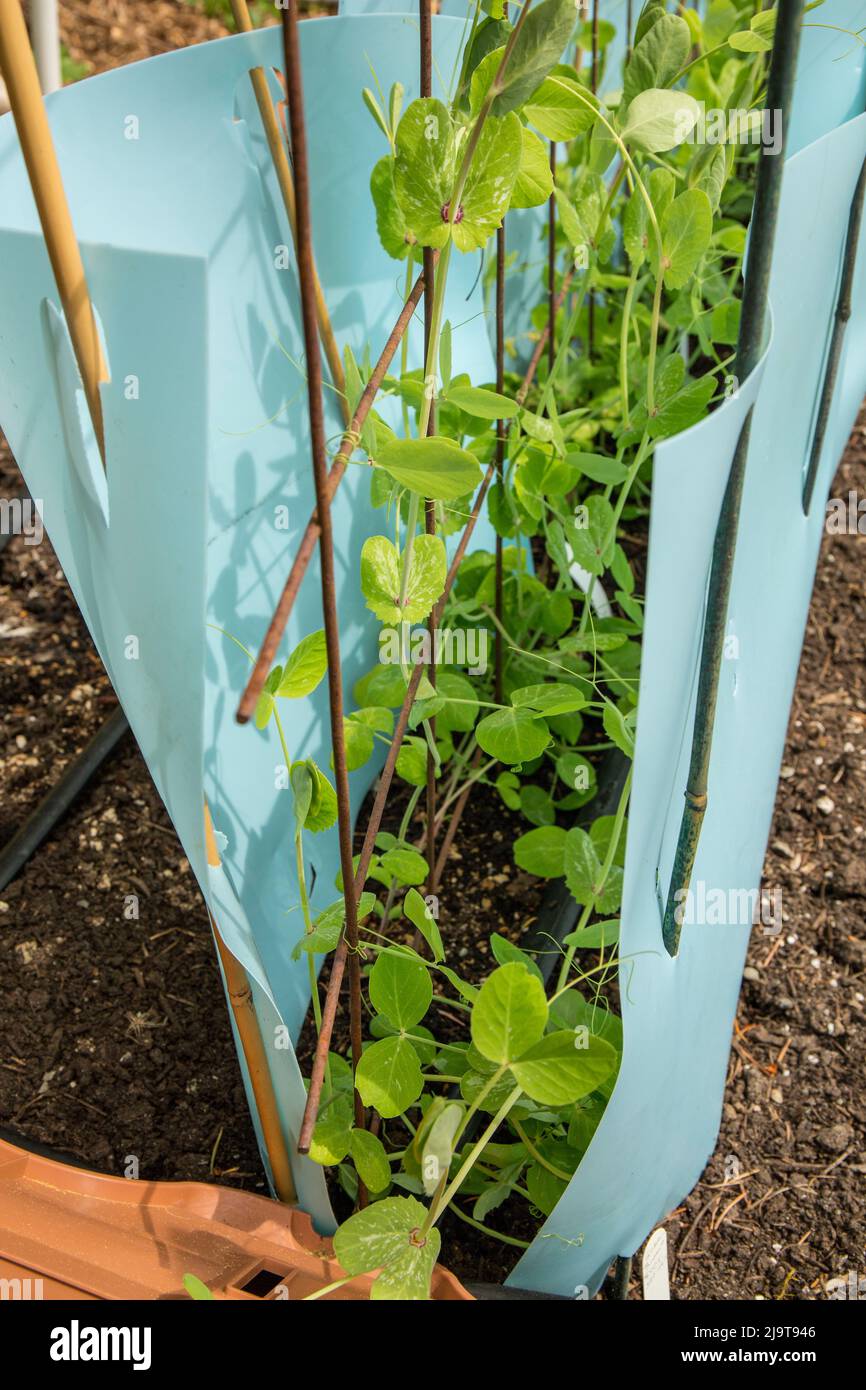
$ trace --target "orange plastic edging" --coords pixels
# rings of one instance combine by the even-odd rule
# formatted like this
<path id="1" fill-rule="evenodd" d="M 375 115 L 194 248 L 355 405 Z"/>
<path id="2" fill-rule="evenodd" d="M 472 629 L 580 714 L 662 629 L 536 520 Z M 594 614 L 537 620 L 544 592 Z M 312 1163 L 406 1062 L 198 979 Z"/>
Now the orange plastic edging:
<path id="1" fill-rule="evenodd" d="M 298 1301 L 343 1277 L 330 1240 L 318 1237 L 307 1214 L 257 1195 L 201 1183 L 146 1182 L 98 1174 L 30 1153 L 0 1140 L 0 1274 L 3 1296 L 29 1299 L 140 1300 L 187 1298 L 182 1276 L 193 1273 L 221 1300 Z M 473 1298 L 451 1273 L 436 1265 L 430 1296 L 436 1300 L 466 1301 Z M 373 1276 L 367 1273 L 324 1295 L 325 1300 L 368 1300 Z"/>

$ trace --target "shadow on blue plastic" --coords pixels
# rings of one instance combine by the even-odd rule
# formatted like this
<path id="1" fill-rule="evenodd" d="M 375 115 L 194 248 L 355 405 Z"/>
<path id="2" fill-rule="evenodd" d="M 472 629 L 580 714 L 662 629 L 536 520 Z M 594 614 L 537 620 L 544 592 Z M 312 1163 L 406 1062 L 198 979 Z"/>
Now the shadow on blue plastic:
<path id="1" fill-rule="evenodd" d="M 561 1294 L 597 1288 L 613 1256 L 631 1253 L 693 1187 L 714 1147 L 719 1124 L 730 1038 L 750 929 L 772 938 L 783 929 L 777 901 L 761 906 L 761 872 L 824 519 L 824 502 L 866 386 L 866 236 L 861 241 L 853 309 L 811 516 L 804 519 L 800 493 L 835 305 L 848 210 L 866 148 L 866 117 L 860 117 L 806 147 L 787 164 L 771 290 L 774 325 L 773 339 L 757 372 L 710 419 L 656 449 L 638 730 L 628 837 L 620 951 L 624 1049 L 620 1076 L 595 1138 L 564 1196 L 510 1277 L 515 1285 Z M 659 889 L 666 890 L 682 807 L 694 713 L 694 688 L 706 584 L 716 520 L 739 428 L 752 401 L 756 401 L 730 608 L 729 641 L 720 690 L 706 813 L 678 959 L 670 960 L 662 946 Z"/>
<path id="2" fill-rule="evenodd" d="M 99 310 L 113 378 L 103 386 L 107 468 L 103 473 L 78 411 L 79 381 L 11 119 L 0 120 L 0 419 L 32 494 L 44 500 L 45 525 L 221 933 L 252 978 L 287 1136 L 293 1149 L 305 1093 L 290 1042 L 300 1031 L 310 997 L 306 963 L 290 959 L 302 926 L 291 846 L 291 807 L 276 732 L 237 727 L 233 716 L 250 664 L 217 627 L 257 649 L 314 502 L 296 278 L 285 219 L 248 81 L 249 67 L 281 68 L 281 32 L 271 28 L 162 56 L 76 85 L 48 99 L 48 109 L 93 299 Z M 368 182 L 385 143 L 361 102 L 372 62 L 385 85 L 402 79 L 410 101 L 417 93 L 417 23 L 398 17 L 307 21 L 301 28 L 313 185 L 313 221 L 318 264 L 339 342 L 378 353 L 400 309 L 404 268 L 387 259 L 379 244 Z M 333 508 L 347 703 L 353 683 L 376 659 L 378 626 L 364 607 L 356 575 L 361 544 L 384 520 L 369 504 L 369 470 L 351 467 Z M 477 380 L 492 380 L 493 365 L 474 257 L 455 258 L 448 308 L 461 361 Z M 326 691 L 283 707 L 291 757 L 314 757 L 327 770 L 330 750 Z M 337 835 L 308 837 L 308 864 L 315 868 L 314 912 L 336 898 Z M 322 624 L 318 564 L 314 560 L 280 655 Z M 332 1221 L 321 1168 L 304 1160 L 295 1165 L 301 1201 L 323 1228 Z M 458 53 L 463 24 L 444 18 L 434 23 L 436 64 L 450 72 Z M 203 796 L 226 843 L 220 871 L 208 869 L 203 844 Z M 353 811 L 357 812 L 377 766 L 351 777 Z M 337 400 L 329 389 L 326 420 L 335 441 L 342 425 Z M 410 331 L 410 365 L 421 365 L 422 325 Z M 492 546 L 492 532 L 482 518 L 474 544 Z"/>
<path id="3" fill-rule="evenodd" d="M 289 958 L 301 928 L 289 843 L 289 793 L 280 790 L 282 756 L 273 734 L 238 728 L 232 716 L 249 664 L 211 622 L 256 647 L 312 505 L 297 291 L 280 203 L 244 80 L 250 65 L 281 66 L 280 35 L 274 28 L 176 53 L 84 82 L 49 99 L 48 108 L 113 375 L 102 389 L 107 444 L 106 494 L 100 498 L 90 444 L 75 417 L 78 391 L 48 262 L 10 117 L 0 121 L 0 419 L 33 495 L 40 497 L 52 541 L 221 932 L 252 978 L 285 1129 L 292 1145 L 305 1095 L 292 1048 L 309 999 L 304 971 Z M 804 519 L 799 494 L 835 302 L 848 207 L 866 147 L 866 117 L 839 128 L 863 93 L 862 61 L 805 35 L 795 120 L 801 151 L 787 167 L 773 284 L 775 336 L 761 369 L 708 421 L 657 449 L 641 699 L 621 941 L 625 1047 L 621 1076 L 593 1144 L 562 1200 L 512 1275 L 514 1284 L 562 1294 L 597 1285 L 613 1255 L 629 1253 L 696 1182 L 717 1134 L 729 1038 L 750 925 L 685 926 L 679 959 L 671 962 L 661 947 L 657 878 L 666 875 L 681 804 L 710 546 L 736 435 L 750 401 L 758 395 L 730 615 L 738 653 L 722 683 L 707 815 L 693 882 L 736 894 L 757 889 L 822 526 L 820 504 Z M 417 21 L 397 15 L 306 22 L 301 31 L 310 125 L 317 258 L 338 335 L 356 349 L 381 344 L 400 304 L 400 271 L 379 249 L 367 184 L 383 142 L 359 101 L 372 59 L 384 86 L 399 78 L 416 95 Z M 337 497 L 338 579 L 347 685 L 374 661 L 376 631 L 357 594 L 359 543 L 377 526 L 363 470 L 352 468 Z M 816 495 L 823 502 L 866 384 L 866 266 L 862 259 Z M 484 316 L 466 302 L 478 270 L 473 256 L 455 260 L 450 317 L 460 327 L 459 359 L 478 380 L 491 379 L 492 362 Z M 291 707 L 286 722 L 291 755 L 328 760 L 327 703 L 322 692 Z M 309 843 L 316 909 L 335 897 L 336 841 L 332 834 Z M 301 1200 L 323 1229 L 332 1221 L 321 1169 L 302 1161 L 295 1167 Z M 321 624 L 317 568 L 312 565 L 282 651 Z M 227 841 L 222 869 L 207 869 L 202 834 L 202 795 Z M 453 65 L 464 25 L 444 18 L 434 24 L 441 72 Z M 352 776 L 356 811 L 369 783 L 370 770 Z M 833 24 L 853 8 L 840 0 L 822 12 Z M 328 426 L 336 438 L 340 415 L 331 399 Z M 411 361 L 420 361 L 420 329 L 415 325 Z"/>

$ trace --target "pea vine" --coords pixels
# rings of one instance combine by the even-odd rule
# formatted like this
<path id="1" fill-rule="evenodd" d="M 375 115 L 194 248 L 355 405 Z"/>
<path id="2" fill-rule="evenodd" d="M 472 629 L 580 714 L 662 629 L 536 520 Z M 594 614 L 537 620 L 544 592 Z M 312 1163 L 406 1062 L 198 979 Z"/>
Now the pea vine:
<path id="1" fill-rule="evenodd" d="M 622 1045 L 622 1025 L 605 992 L 616 970 L 631 771 L 612 814 L 589 817 L 604 753 L 633 758 L 643 619 L 639 541 L 645 533 L 654 445 L 698 422 L 738 384 L 729 375 L 738 328 L 738 294 L 775 13 L 752 0 L 712 0 L 704 15 L 649 0 L 640 13 L 623 73 L 605 71 L 613 25 L 580 23 L 573 0 L 528 0 L 511 23 L 501 0 L 484 0 L 471 10 L 448 101 L 425 95 L 405 106 L 402 85 L 362 93 L 385 142 L 370 185 L 384 251 L 404 265 L 407 300 L 424 259 L 433 272 L 424 369 L 387 373 L 349 446 L 353 466 L 366 467 L 383 528 L 362 544 L 359 581 L 367 607 L 381 625 L 380 662 L 358 682 L 343 726 L 349 771 L 364 767 L 381 744 L 407 795 L 400 825 L 383 831 L 378 804 L 354 877 L 368 1038 L 350 1060 L 330 1045 L 333 1009 L 321 1008 L 315 958 L 346 951 L 344 896 L 313 918 L 304 887 L 304 838 L 333 827 L 338 802 L 327 773 L 310 760 L 292 762 L 279 712 L 281 701 L 309 695 L 326 673 L 325 634 L 313 633 L 269 674 L 255 711 L 258 729 L 275 728 L 290 775 L 304 929 L 294 953 L 309 956 L 320 1065 L 310 1086 L 306 1147 L 314 1161 L 332 1168 L 357 1208 L 336 1232 L 336 1253 L 348 1277 L 376 1269 L 373 1298 L 426 1299 L 446 1211 L 517 1248 L 526 1243 L 486 1224 L 492 1212 L 515 1196 L 544 1217 L 552 1212 L 591 1141 L 615 1083 Z M 518 868 L 541 879 L 564 879 L 578 909 L 576 929 L 557 945 L 558 968 L 548 981 L 535 955 L 495 933 L 490 944 L 496 966 L 479 986 L 453 967 L 437 907 L 448 852 L 436 862 L 412 828 L 425 792 L 440 835 L 480 784 L 528 823 L 513 847 Z M 496 266 L 487 252 L 510 211 L 549 204 L 553 221 L 549 260 L 539 239 L 539 302 L 499 381 L 476 383 L 460 367 L 461 330 L 443 317 L 453 256 L 482 253 L 491 290 Z M 345 351 L 347 416 L 356 417 L 373 368 Z M 466 550 L 468 535 L 482 505 L 499 539 L 496 553 Z M 439 1041 L 428 1016 L 442 999 L 465 1026 L 459 1040 Z"/>

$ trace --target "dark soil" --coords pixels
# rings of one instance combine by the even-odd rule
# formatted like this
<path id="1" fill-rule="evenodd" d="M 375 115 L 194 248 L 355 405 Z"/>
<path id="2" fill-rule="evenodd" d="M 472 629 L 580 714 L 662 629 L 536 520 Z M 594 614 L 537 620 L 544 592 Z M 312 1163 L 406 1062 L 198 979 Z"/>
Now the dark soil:
<path id="1" fill-rule="evenodd" d="M 866 636 L 862 536 L 826 536 L 794 706 L 764 880 L 783 891 L 787 930 L 771 945 L 757 935 L 751 949 L 732 1052 L 723 1124 L 717 1150 L 697 1188 L 668 1220 L 674 1298 L 699 1299 L 822 1297 L 828 1280 L 866 1269 L 863 1122 L 866 860 Z M 20 876 L 0 894 L 0 1122 L 106 1171 L 123 1172 L 134 1154 L 142 1178 L 207 1179 L 262 1189 L 264 1180 L 242 1087 L 206 917 L 191 871 L 130 735 Z M 47 540 L 34 547 L 15 537 L 0 558 L 0 843 L 4 843 L 114 707 L 115 699 Z M 481 796 L 471 802 L 449 871 L 443 928 L 467 940 L 461 966 L 487 968 L 491 930 L 518 937 L 538 911 L 538 889 L 509 860 L 514 827 L 501 805 Z M 60 12 L 72 55 L 100 69 L 223 31 L 185 3 L 151 0 L 145 9 L 122 0 L 68 0 Z M 453 1221 L 445 1231 L 444 1257 L 464 1277 L 499 1280 L 515 1253 Z M 866 493 L 866 413 L 840 467 L 833 494 Z M 494 1218 L 510 1234 L 527 1237 L 526 1213 L 504 1208 Z M 21 480 L 0 446 L 0 496 L 12 496 Z M 126 917 L 131 894 L 138 897 L 139 919 Z"/>

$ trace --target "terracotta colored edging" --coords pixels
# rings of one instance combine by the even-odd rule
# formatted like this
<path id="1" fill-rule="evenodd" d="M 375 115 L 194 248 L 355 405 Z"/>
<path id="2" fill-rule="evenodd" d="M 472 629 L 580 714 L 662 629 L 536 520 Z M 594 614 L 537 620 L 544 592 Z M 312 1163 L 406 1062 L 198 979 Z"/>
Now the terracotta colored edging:
<path id="1" fill-rule="evenodd" d="M 0 1280 L 22 1282 L 3 1284 L 4 1296 L 54 1299 L 152 1300 L 188 1298 L 182 1283 L 184 1274 L 196 1274 L 219 1300 L 297 1301 L 343 1277 L 330 1240 L 318 1237 L 307 1214 L 258 1195 L 201 1183 L 151 1182 L 101 1175 L 34 1154 L 0 1140 Z M 432 1285 L 433 1300 L 472 1300 L 471 1296 L 453 1275 L 437 1264 Z M 367 1300 L 373 1276 L 364 1274 L 322 1299 Z"/>

